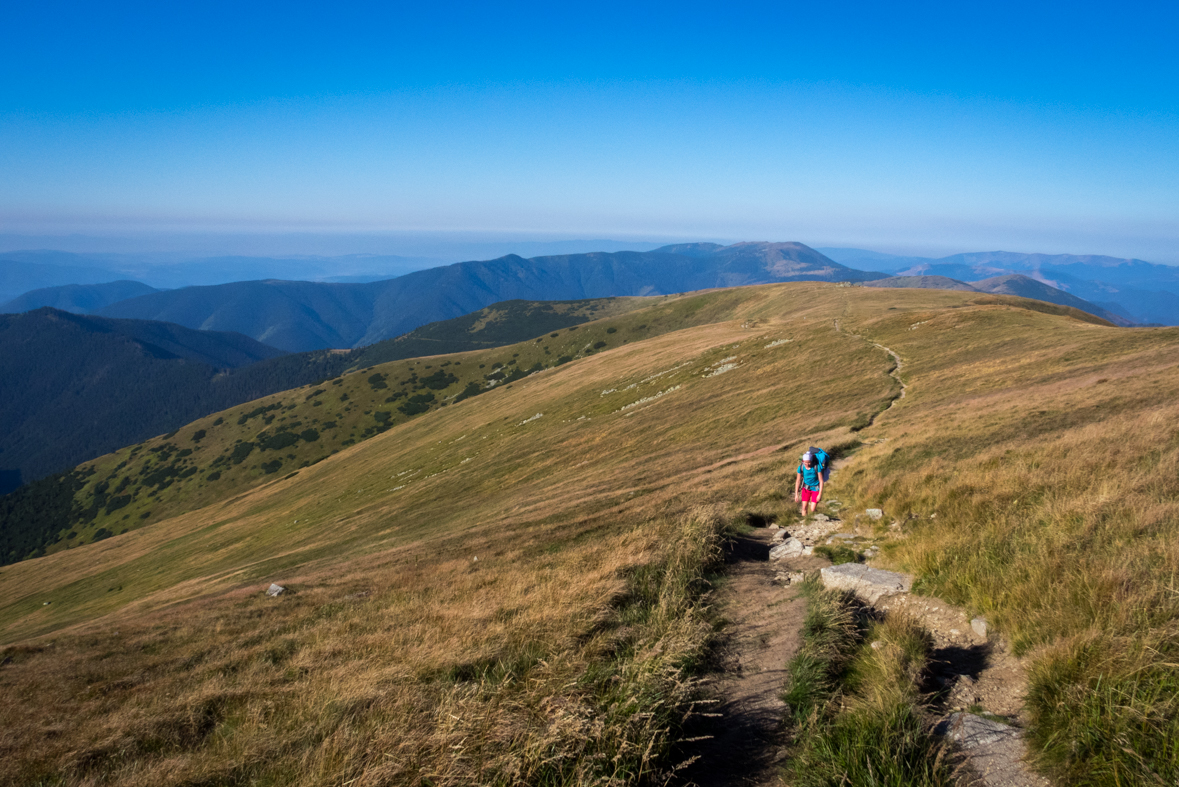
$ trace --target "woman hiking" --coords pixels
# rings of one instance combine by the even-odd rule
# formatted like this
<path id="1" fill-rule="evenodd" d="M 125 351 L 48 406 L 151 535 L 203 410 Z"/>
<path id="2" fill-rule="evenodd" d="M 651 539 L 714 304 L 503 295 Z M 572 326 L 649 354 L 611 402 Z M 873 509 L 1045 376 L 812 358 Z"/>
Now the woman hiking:
<path id="1" fill-rule="evenodd" d="M 814 513 L 823 493 L 824 481 L 821 464 L 815 454 L 808 450 L 802 457 L 802 463 L 797 467 L 795 489 L 795 501 L 800 503 L 800 516 L 805 517 L 810 513 Z"/>

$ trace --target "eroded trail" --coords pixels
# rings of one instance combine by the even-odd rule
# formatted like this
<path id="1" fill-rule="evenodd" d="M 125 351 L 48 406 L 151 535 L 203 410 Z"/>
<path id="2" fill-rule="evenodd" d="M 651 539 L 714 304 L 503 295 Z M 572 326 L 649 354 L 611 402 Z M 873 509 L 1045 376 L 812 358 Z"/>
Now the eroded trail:
<path id="1" fill-rule="evenodd" d="M 720 699 L 712 717 L 693 733 L 710 737 L 687 744 L 685 755 L 699 758 L 681 773 L 681 784 L 708 787 L 779 784 L 778 767 L 784 751 L 782 719 L 785 706 L 780 696 L 786 681 L 786 667 L 799 646 L 806 604 L 794 588 L 775 583 L 775 570 L 768 558 L 773 531 L 760 527 L 751 534 L 739 537 L 727 558 L 729 565 L 724 583 L 717 592 L 717 601 L 727 622 L 722 669 L 713 682 L 713 694 Z"/>

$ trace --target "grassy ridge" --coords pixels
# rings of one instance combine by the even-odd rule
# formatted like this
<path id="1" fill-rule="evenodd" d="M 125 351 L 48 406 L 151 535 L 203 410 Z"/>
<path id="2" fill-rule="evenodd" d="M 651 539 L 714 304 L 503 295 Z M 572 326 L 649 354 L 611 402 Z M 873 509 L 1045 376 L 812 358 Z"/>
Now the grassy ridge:
<path id="1" fill-rule="evenodd" d="M 354 369 L 322 383 L 275 394 L 201 418 L 172 433 L 136 444 L 79 466 L 72 474 L 52 479 L 0 503 L 6 526 L 47 518 L 46 527 L 59 529 L 48 548 L 38 548 L 33 554 L 51 553 L 119 534 L 226 497 L 320 461 L 346 447 L 382 433 L 407 420 L 593 353 L 691 324 L 692 302 L 659 311 L 646 320 L 619 320 L 580 329 L 575 325 L 498 352 L 466 353 L 439 359 L 411 359 Z M 399 352 L 420 351 L 427 340 L 453 345 L 464 331 L 492 346 L 524 328 L 568 322 L 583 323 L 592 316 L 626 313 L 640 303 L 668 303 L 668 298 L 556 303 L 543 307 L 521 302 L 483 310 L 465 319 L 422 329 L 425 338 L 408 335 L 409 351 L 397 340 L 343 355 L 351 366 Z M 4 563 L 28 557 L 13 546 Z M 55 512 L 62 507 L 71 513 L 63 517 Z"/>
<path id="2" fill-rule="evenodd" d="M 877 506 L 905 525 L 906 537 L 893 546 L 892 558 L 919 576 L 919 587 L 987 616 L 1023 652 L 1035 655 L 1029 707 L 1043 762 L 1069 784 L 1155 784 L 1179 779 L 1179 708 L 1174 691 L 1179 674 L 1179 597 L 1174 588 L 1179 566 L 1179 407 L 1169 394 L 1179 383 L 1179 333 L 1172 329 L 1119 331 L 1038 320 L 1033 314 L 996 310 L 897 315 L 886 319 L 866 317 L 858 330 L 896 350 L 904 360 L 910 395 L 879 422 L 877 435 L 886 441 L 863 451 L 848 470 L 849 492 L 862 504 Z"/>

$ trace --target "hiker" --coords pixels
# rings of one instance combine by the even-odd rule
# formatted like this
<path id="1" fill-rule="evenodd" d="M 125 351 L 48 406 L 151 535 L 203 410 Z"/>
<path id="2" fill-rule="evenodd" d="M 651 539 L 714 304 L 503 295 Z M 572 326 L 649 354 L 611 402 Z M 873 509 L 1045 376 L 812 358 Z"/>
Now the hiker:
<path id="1" fill-rule="evenodd" d="M 802 463 L 797 467 L 795 489 L 795 502 L 800 503 L 800 516 L 804 517 L 815 512 L 817 504 L 821 499 L 825 481 L 823 468 L 817 455 L 809 450 L 802 456 Z"/>

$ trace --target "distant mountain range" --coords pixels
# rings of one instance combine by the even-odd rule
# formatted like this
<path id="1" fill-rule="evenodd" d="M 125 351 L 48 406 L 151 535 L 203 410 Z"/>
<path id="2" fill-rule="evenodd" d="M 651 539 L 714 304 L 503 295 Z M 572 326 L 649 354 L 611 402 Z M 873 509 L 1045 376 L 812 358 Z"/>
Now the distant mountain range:
<path id="1" fill-rule="evenodd" d="M 269 280 L 187 288 L 153 293 L 112 304 L 98 312 L 105 316 L 174 322 L 191 328 L 240 332 L 272 346 L 293 352 L 327 348 L 356 348 L 401 335 L 430 322 L 454 318 L 503 300 L 563 300 L 676 293 L 719 287 L 800 280 L 865 281 L 885 276 L 842 266 L 802 243 L 741 243 L 728 246 L 713 244 L 681 244 L 646 252 L 605 252 L 524 259 L 513 254 L 495 260 L 467 262 L 415 272 L 391 280 L 359 284 L 336 284 Z"/>
<path id="2" fill-rule="evenodd" d="M 210 256 L 194 258 L 188 255 L 160 254 L 75 253 L 52 250 L 25 250 L 0 253 L 0 305 L 32 290 L 69 284 L 96 284 L 132 279 L 158 289 L 211 285 L 238 281 L 276 278 L 290 280 L 329 281 L 373 281 L 391 278 L 439 264 L 437 259 L 383 255 L 356 254 L 330 257 L 314 256 L 267 257 L 263 256 Z"/>
<path id="3" fill-rule="evenodd" d="M 875 287 L 922 287 L 1012 294 L 1077 308 L 1120 325 L 1128 324 L 1124 309 L 1108 309 L 1044 282 L 1045 271 L 1078 289 L 1108 295 L 1128 292 L 1124 287 L 1179 273 L 1171 268 L 1135 261 L 997 253 L 958 255 L 935 262 L 846 249 L 831 250 L 863 265 L 901 271 L 900 276 L 851 268 L 799 243 L 692 244 L 669 245 L 650 251 L 620 251 L 456 263 L 377 282 L 343 283 L 267 280 L 159 290 L 137 281 L 71 283 L 26 292 L 0 309 L 24 314 L 0 318 L 0 396 L 6 405 L 0 415 L 0 492 L 223 408 L 359 368 L 398 359 L 478 349 L 512 343 L 634 308 L 623 296 L 667 294 L 738 285 L 801 280 L 848 281 Z M 0 266 L 11 282 L 34 261 Z M 1068 276 L 1101 273 L 1119 284 L 1101 284 Z M 1035 274 L 994 274 L 1003 265 L 1031 269 Z M 1153 294 L 1156 303 L 1179 298 L 1158 287 Z M 58 266 L 70 277 L 91 269 Z"/>
<path id="4" fill-rule="evenodd" d="M 823 253 L 845 265 L 856 267 L 868 267 L 901 276 L 939 276 L 970 282 L 1008 275 L 1021 274 L 1086 301 L 1127 321 L 1142 324 L 1179 325 L 1179 267 L 1097 255 L 1054 255 L 1005 252 L 983 252 L 960 254 L 939 258 L 894 255 L 854 248 L 822 248 Z"/>
<path id="5" fill-rule="evenodd" d="M 123 280 L 96 284 L 71 284 L 32 290 L 0 306 L 0 313 L 21 313 L 45 307 L 49 307 L 77 314 L 88 314 L 119 301 L 159 291 L 157 289 L 136 281 Z"/>

